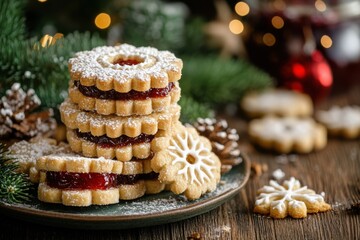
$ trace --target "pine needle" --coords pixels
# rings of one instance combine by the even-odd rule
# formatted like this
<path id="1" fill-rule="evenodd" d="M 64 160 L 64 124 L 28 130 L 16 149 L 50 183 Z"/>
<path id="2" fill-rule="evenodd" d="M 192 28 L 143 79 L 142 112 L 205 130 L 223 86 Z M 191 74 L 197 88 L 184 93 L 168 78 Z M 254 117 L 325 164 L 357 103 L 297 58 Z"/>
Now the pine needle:
<path id="1" fill-rule="evenodd" d="M 183 58 L 184 65 L 182 77 L 180 84 L 182 90 L 182 94 L 186 96 L 190 96 L 195 100 L 199 102 L 205 102 L 212 105 L 218 105 L 232 102 L 232 103 L 236 102 L 248 91 L 268 87 L 272 85 L 272 80 L 270 76 L 243 60 L 231 60 L 221 59 L 216 56 L 192 56 Z"/>
<path id="2" fill-rule="evenodd" d="M 192 123 L 196 121 L 199 117 L 203 118 L 207 118 L 207 117 L 211 118 L 214 117 L 214 112 L 210 107 L 205 104 L 202 104 L 193 100 L 191 97 L 183 96 L 182 96 L 179 103 L 181 107 L 181 122 L 186 123 Z"/>
<path id="3" fill-rule="evenodd" d="M 32 194 L 30 193 L 33 188 L 33 184 L 29 180 L 26 174 L 15 172 L 18 168 L 18 164 L 15 159 L 11 158 L 10 153 L 6 150 L 4 145 L 0 143 L 0 200 L 10 203 L 22 203 L 30 201 L 32 198 Z"/>

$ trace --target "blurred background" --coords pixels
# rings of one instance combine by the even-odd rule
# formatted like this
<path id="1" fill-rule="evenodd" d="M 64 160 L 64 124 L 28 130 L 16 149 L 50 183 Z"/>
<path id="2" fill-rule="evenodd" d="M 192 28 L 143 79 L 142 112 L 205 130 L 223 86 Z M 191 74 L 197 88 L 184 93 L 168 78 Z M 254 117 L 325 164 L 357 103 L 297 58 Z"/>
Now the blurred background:
<path id="1" fill-rule="evenodd" d="M 316 61 L 315 57 L 305 58 L 313 52 L 318 52 L 318 56 L 324 57 L 323 63 L 330 65 L 335 82 L 341 87 L 345 87 L 358 79 L 360 75 L 360 2 L 356 0 L 255 0 L 248 1 L 222 0 L 209 1 L 201 0 L 166 1 L 146 0 L 128 1 L 124 0 L 94 1 L 79 0 L 64 4 L 64 1 L 50 0 L 28 1 L 26 9 L 26 23 L 30 34 L 35 36 L 47 34 L 54 35 L 57 31 L 65 34 L 75 31 L 84 31 L 99 32 L 102 37 L 106 38 L 109 44 L 128 42 L 138 45 L 149 45 L 182 53 L 207 51 L 212 50 L 224 57 L 242 57 L 247 56 L 252 61 L 282 80 L 287 80 L 280 68 L 286 63 L 293 60 L 304 64 L 305 70 Z M 323 85 L 331 85 L 330 80 L 324 80 Z"/>
<path id="2" fill-rule="evenodd" d="M 31 46 L 40 41 L 41 46 L 38 50 L 45 59 L 49 51 L 57 54 L 59 58 L 55 61 L 51 54 L 48 58 L 54 63 L 52 68 L 47 60 L 41 62 L 49 70 L 45 74 L 35 61 L 23 60 L 27 64 L 16 67 L 20 72 L 16 74 L 3 67 L 3 90 L 7 87 L 6 82 L 18 81 L 33 88 L 38 82 L 45 83 L 51 74 L 52 82 L 65 82 L 53 84 L 56 94 L 49 96 L 49 86 L 45 89 L 37 91 L 41 99 L 48 99 L 48 106 L 53 106 L 62 101 L 66 94 L 67 81 L 56 80 L 66 77 L 66 60 L 75 51 L 87 49 L 103 44 L 113 45 L 126 42 L 137 46 L 151 46 L 172 51 L 184 60 L 184 70 L 181 84 L 184 98 L 182 105 L 197 106 L 197 112 L 209 114 L 209 110 L 224 103 L 238 105 L 238 101 L 247 91 L 274 86 L 284 87 L 309 94 L 316 103 L 323 101 L 331 94 L 343 93 L 360 82 L 360 1 L 356 0 L 253 0 L 249 1 L 223 0 L 181 0 L 95 0 L 91 1 L 81 0 L 67 2 L 56 0 L 31 0 L 23 1 L 15 0 L 21 8 L 22 14 L 3 11 L 2 18 L 14 18 L 14 14 L 19 14 L 24 20 L 25 30 L 21 33 L 22 39 L 29 39 Z M 11 23 L 7 23 L 5 27 L 16 26 L 16 19 Z M 54 50 L 43 50 L 53 45 L 57 45 Z M 55 43 L 57 39 L 62 39 L 63 43 Z M 5 45 L 10 47 L 11 43 L 8 39 Z M 11 56 L 10 49 L 5 54 L 10 54 L 8 62 Z M 20 57 L 29 59 L 29 55 Z M 25 68 L 34 65 L 31 70 Z M 87 36 L 84 32 L 92 33 Z M 5 9 L 6 3 L 1 6 Z M 19 51 L 17 46 L 14 50 Z"/>

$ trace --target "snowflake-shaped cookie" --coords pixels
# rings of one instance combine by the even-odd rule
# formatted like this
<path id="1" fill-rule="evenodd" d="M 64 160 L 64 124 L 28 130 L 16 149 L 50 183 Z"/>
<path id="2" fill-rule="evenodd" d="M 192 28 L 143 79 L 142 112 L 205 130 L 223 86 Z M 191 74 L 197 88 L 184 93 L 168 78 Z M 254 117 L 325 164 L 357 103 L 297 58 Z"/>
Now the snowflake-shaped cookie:
<path id="1" fill-rule="evenodd" d="M 338 136 L 342 136 L 349 139 L 356 138 L 360 136 L 360 106 L 348 106 L 342 107 L 334 106 L 327 111 L 319 111 L 317 114 L 317 119 L 322 123 L 328 128 L 330 134 Z"/>
<path id="2" fill-rule="evenodd" d="M 291 152 L 306 153 L 316 150 L 321 149 L 327 145 L 326 129 L 322 125 L 315 123 L 312 119 L 308 118 L 303 119 L 291 117 L 282 118 L 276 117 L 267 117 L 262 119 L 257 119 L 250 122 L 249 127 L 249 135 L 254 142 L 260 146 L 266 149 L 274 150 L 281 153 L 287 153 Z"/>
<path id="3" fill-rule="evenodd" d="M 323 212 L 331 209 L 331 206 L 325 202 L 323 197 L 305 186 L 301 187 L 300 182 L 293 177 L 288 180 L 284 181 L 283 185 L 278 184 L 276 181 L 270 180 L 270 186 L 265 186 L 258 190 L 258 196 L 255 203 L 254 212 L 266 215 L 269 215 L 274 218 L 284 218 L 289 215 L 294 218 L 305 218 L 308 213 L 312 213 Z"/>
<path id="4" fill-rule="evenodd" d="M 155 172 L 159 172 L 159 179 L 160 181 L 170 185 L 170 190 L 176 194 L 180 194 L 183 193 L 190 201 L 198 198 L 203 194 L 215 190 L 216 186 L 220 179 L 220 170 L 221 164 L 219 159 L 211 150 L 211 143 L 207 138 L 199 136 L 196 130 L 191 127 L 185 127 L 180 124 L 177 124 L 175 133 L 170 141 L 170 146 L 166 149 L 155 154 L 154 158 L 152 160 L 152 167 Z"/>

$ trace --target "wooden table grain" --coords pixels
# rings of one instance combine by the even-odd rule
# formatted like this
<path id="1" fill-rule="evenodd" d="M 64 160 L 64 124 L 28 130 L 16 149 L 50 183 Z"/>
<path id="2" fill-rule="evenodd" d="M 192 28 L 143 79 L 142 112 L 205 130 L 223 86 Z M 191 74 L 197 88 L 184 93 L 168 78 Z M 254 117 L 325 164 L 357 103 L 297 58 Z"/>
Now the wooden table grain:
<path id="1" fill-rule="evenodd" d="M 231 126 L 238 129 L 242 137 L 242 150 L 248 154 L 253 162 L 268 165 L 268 171 L 261 175 L 251 177 L 247 184 L 235 197 L 216 209 L 202 215 L 186 220 L 165 225 L 124 230 L 108 230 L 104 231 L 64 229 L 55 227 L 44 226 L 19 220 L 15 220 L 4 216 L 0 216 L 0 239 L 81 239 L 104 239 L 108 240 L 129 239 L 155 239 L 159 240 L 178 239 L 187 239 L 194 233 L 199 233 L 203 239 L 339 239 L 360 239 L 360 211 L 359 207 L 360 199 L 360 140 L 347 140 L 330 137 L 326 148 L 318 152 L 304 155 L 279 155 L 262 151 L 252 147 L 247 140 L 246 131 L 246 120 L 238 117 L 227 117 Z M 272 172 L 277 169 L 282 169 L 286 174 L 285 179 L 293 176 L 299 179 L 301 183 L 313 189 L 318 193 L 324 192 L 326 201 L 332 205 L 333 210 L 323 213 L 310 215 L 304 219 L 294 219 L 288 218 L 280 220 L 275 220 L 268 217 L 252 213 L 257 190 L 271 179 Z M 360 84 L 350 90 L 334 96 L 318 105 L 316 109 L 326 109 L 333 105 L 360 104 Z"/>

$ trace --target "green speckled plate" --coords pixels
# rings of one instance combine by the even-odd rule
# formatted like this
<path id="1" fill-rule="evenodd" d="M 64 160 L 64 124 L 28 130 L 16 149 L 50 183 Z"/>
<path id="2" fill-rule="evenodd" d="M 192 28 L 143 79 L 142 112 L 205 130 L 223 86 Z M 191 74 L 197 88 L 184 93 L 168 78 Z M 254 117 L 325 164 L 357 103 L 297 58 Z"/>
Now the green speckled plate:
<path id="1" fill-rule="evenodd" d="M 249 161 L 246 156 L 243 156 L 244 161 L 239 165 L 235 167 L 228 173 L 222 176 L 221 181 L 217 189 L 213 192 L 205 195 L 195 201 L 187 201 L 184 197 L 175 195 L 169 192 L 164 192 L 159 194 L 146 196 L 136 200 L 130 201 L 124 201 L 118 204 L 106 206 L 94 206 L 83 208 L 70 207 L 54 204 L 46 204 L 36 201 L 29 204 L 9 204 L 0 202 L 0 212 L 19 219 L 50 225 L 73 228 L 92 229 L 120 229 L 149 226 L 163 224 L 182 220 L 196 216 L 209 211 L 219 206 L 237 194 L 240 189 L 244 186 L 248 179 L 250 174 L 250 166 Z"/>

